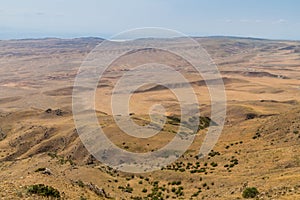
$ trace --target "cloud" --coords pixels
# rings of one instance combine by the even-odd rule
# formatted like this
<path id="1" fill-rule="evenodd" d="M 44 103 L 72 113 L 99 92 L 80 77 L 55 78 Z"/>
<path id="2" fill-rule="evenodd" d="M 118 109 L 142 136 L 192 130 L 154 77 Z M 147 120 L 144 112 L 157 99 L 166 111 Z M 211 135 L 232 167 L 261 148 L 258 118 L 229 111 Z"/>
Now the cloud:
<path id="1" fill-rule="evenodd" d="M 219 20 L 219 21 L 227 23 L 260 23 L 264 21 L 260 19 L 238 19 L 240 20 L 236 19 L 237 20 L 229 19 L 225 19 L 223 20 Z"/>
<path id="2" fill-rule="evenodd" d="M 241 23 L 260 23 L 264 21 L 260 19 L 259 19 L 242 19 L 238 21 Z"/>
<path id="3" fill-rule="evenodd" d="M 35 14 L 39 16 L 42 16 L 46 14 L 47 13 L 41 12 L 36 12 Z"/>
<path id="4" fill-rule="evenodd" d="M 280 19 L 273 21 L 272 24 L 286 24 L 288 21 L 284 19 Z"/>
<path id="5" fill-rule="evenodd" d="M 234 21 L 230 19 L 226 19 L 225 22 L 228 23 L 232 23 Z"/>

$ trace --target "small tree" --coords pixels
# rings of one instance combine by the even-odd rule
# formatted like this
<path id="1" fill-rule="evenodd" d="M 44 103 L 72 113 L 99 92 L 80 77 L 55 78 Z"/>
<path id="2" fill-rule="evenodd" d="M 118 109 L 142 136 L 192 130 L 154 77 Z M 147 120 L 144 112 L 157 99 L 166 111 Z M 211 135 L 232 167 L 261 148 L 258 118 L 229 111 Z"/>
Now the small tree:
<path id="1" fill-rule="evenodd" d="M 243 192 L 242 196 L 244 197 L 242 198 L 252 198 L 256 197 L 259 193 L 257 189 L 258 188 L 252 187 L 247 187 Z"/>

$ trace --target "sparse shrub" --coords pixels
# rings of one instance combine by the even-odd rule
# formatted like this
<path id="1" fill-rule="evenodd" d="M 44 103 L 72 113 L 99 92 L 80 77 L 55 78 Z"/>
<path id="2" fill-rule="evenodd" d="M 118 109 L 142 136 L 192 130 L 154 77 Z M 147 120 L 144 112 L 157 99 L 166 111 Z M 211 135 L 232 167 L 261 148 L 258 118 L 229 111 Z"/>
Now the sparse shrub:
<path id="1" fill-rule="evenodd" d="M 251 137 L 254 139 L 258 139 L 257 138 L 261 137 L 261 134 L 258 132 L 256 132 L 255 136 Z"/>
<path id="2" fill-rule="evenodd" d="M 213 162 L 211 164 L 212 167 L 217 167 L 219 165 L 217 163 Z"/>
<path id="3" fill-rule="evenodd" d="M 206 172 L 206 169 L 204 168 L 202 168 L 198 170 L 199 173 L 204 172 Z"/>
<path id="4" fill-rule="evenodd" d="M 123 191 L 128 193 L 132 193 L 133 189 L 132 187 L 128 186 L 127 185 Z"/>
<path id="5" fill-rule="evenodd" d="M 144 193 L 148 192 L 147 191 L 147 189 L 145 188 L 141 191 Z"/>
<path id="6" fill-rule="evenodd" d="M 137 197 L 131 197 L 132 200 L 143 200 L 143 198 L 141 197 L 135 196 Z"/>
<path id="7" fill-rule="evenodd" d="M 245 198 L 255 198 L 259 193 L 257 189 L 258 188 L 252 187 L 247 187 L 243 192 L 242 197 Z"/>
<path id="8" fill-rule="evenodd" d="M 212 157 L 217 156 L 215 155 L 220 155 L 220 153 L 218 152 L 216 152 L 212 150 L 208 155 Z"/>
<path id="9" fill-rule="evenodd" d="M 235 165 L 238 165 L 238 160 L 236 159 L 231 159 L 233 160 L 229 161 Z"/>
<path id="10" fill-rule="evenodd" d="M 80 196 L 80 200 L 86 200 L 88 199 L 83 196 Z"/>
<path id="11" fill-rule="evenodd" d="M 154 181 L 153 184 L 155 186 L 157 186 L 159 183 L 159 181 Z"/>
<path id="12" fill-rule="evenodd" d="M 49 152 L 48 155 L 49 156 L 53 159 L 53 158 L 57 158 L 57 154 L 55 153 Z"/>
<path id="13" fill-rule="evenodd" d="M 77 180 L 75 183 L 80 187 L 84 187 L 85 185 L 82 180 Z"/>
<path id="14" fill-rule="evenodd" d="M 191 197 L 197 197 L 199 195 L 199 191 L 195 192 L 194 195 L 193 193 Z"/>
<path id="15" fill-rule="evenodd" d="M 35 172 L 39 172 L 44 171 L 47 169 L 45 167 L 41 167 L 41 168 L 36 169 Z"/>
<path id="16" fill-rule="evenodd" d="M 28 193 L 32 194 L 36 194 L 42 196 L 49 197 L 60 198 L 60 192 L 56 189 L 50 186 L 47 186 L 43 184 L 36 184 L 38 185 L 34 185 L 28 186 L 27 191 Z"/>

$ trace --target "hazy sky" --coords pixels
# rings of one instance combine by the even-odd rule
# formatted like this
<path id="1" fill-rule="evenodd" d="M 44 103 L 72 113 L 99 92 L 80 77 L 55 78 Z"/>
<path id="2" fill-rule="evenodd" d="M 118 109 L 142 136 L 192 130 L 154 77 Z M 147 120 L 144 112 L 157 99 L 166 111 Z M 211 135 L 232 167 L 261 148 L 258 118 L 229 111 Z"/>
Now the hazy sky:
<path id="1" fill-rule="evenodd" d="M 277 39 L 291 39 L 300 40 L 300 0 L 118 0 L 32 0 L 0 0 L 0 39 L 21 38 L 50 37 L 69 37 L 92 36 L 103 37 L 107 38 L 121 31 L 134 28 L 145 27 L 162 27 L 177 30 L 186 34 L 196 36 L 220 35 L 241 36 Z"/>

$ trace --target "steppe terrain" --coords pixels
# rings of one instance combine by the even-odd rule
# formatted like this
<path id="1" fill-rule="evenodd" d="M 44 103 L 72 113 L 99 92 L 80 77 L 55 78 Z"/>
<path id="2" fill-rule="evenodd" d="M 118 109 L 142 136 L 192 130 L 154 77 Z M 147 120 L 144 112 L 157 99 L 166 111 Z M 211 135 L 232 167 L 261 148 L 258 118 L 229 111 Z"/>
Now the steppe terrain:
<path id="1" fill-rule="evenodd" d="M 153 151 L 163 146 L 173 138 L 177 128 L 179 106 L 173 93 L 165 88 L 154 85 L 139 89 L 132 97 L 130 103 L 131 116 L 137 124 L 144 125 L 149 123 L 148 110 L 155 103 L 162 103 L 165 107 L 168 118 L 167 124 L 158 135 L 145 139 L 134 138 L 123 133 L 115 124 L 110 107 L 110 94 L 118 78 L 132 67 L 144 62 L 153 60 L 167 64 L 181 73 L 191 82 L 199 101 L 202 120 L 202 126 L 189 150 L 174 163 L 160 170 L 149 173 L 131 174 L 117 171 L 99 162 L 89 154 L 79 138 L 74 124 L 72 112 L 72 93 L 74 80 L 81 64 L 90 51 L 104 40 L 97 38 L 59 39 L 54 38 L 0 41 L 0 199 L 48 199 L 39 195 L 28 193 L 28 188 L 35 184 L 45 184 L 58 190 L 62 199 L 213 199 L 243 199 L 242 192 L 247 187 L 256 187 L 259 192 L 258 199 L 300 199 L 300 41 L 279 41 L 245 38 L 215 37 L 207 38 L 195 38 L 207 51 L 217 66 L 223 78 L 227 97 L 227 114 L 225 126 L 218 142 L 209 156 L 202 158 L 198 156 L 199 148 L 206 132 L 210 114 L 210 100 L 208 90 L 201 76 L 185 61 L 168 53 L 149 49 L 145 49 L 125 55 L 116 61 L 99 82 L 96 94 L 96 113 L 106 135 L 118 146 L 132 152 L 144 152 Z M 175 48 L 189 48 L 179 43 L 174 39 Z"/>

